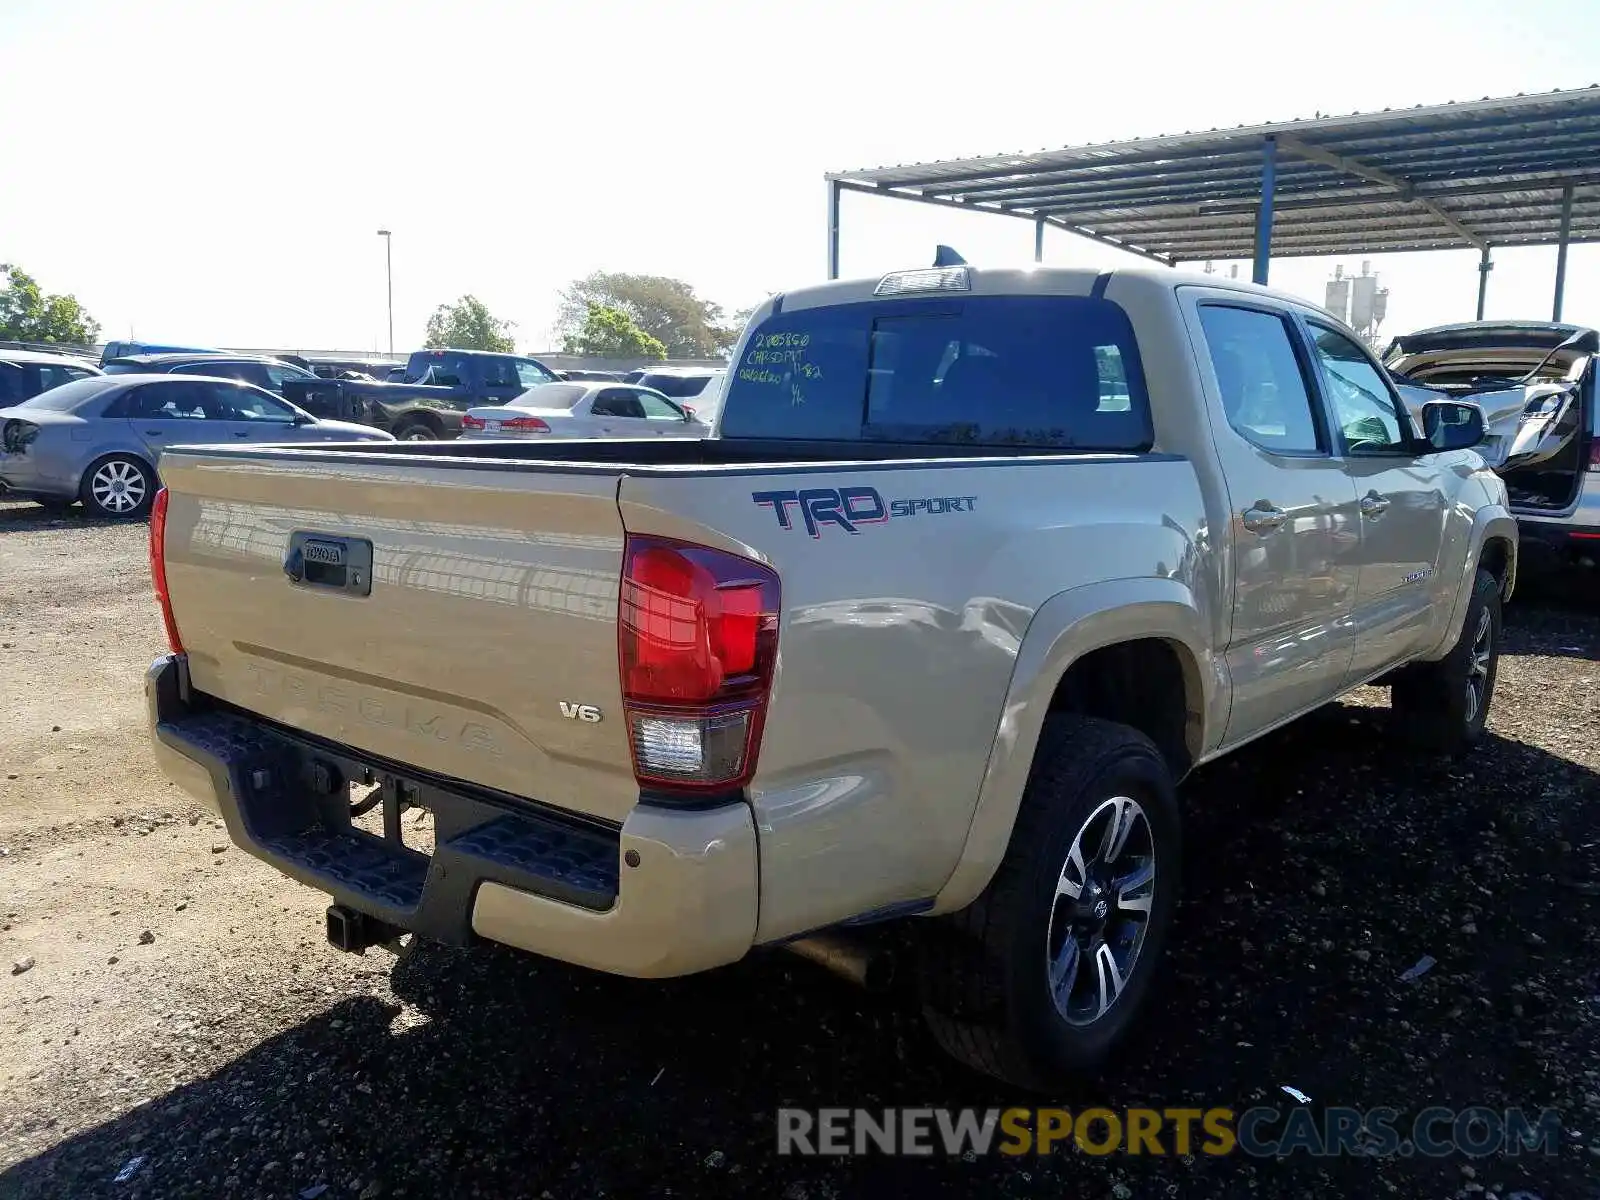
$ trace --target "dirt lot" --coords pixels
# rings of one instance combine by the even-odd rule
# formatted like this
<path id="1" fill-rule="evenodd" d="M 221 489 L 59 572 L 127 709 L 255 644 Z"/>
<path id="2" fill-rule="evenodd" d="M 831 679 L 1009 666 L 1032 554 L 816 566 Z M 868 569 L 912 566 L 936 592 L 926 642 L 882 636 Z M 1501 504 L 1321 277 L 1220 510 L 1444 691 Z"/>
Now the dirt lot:
<path id="1" fill-rule="evenodd" d="M 340 956 L 321 940 L 321 900 L 227 845 L 220 828 L 156 774 L 144 742 L 140 673 L 163 644 L 145 573 L 143 528 L 48 518 L 31 506 L 0 504 L 0 1196 L 183 1196 L 435 1196 L 762 1195 L 804 1200 L 868 1193 L 1076 1197 L 1213 1196 L 1600 1196 L 1600 788 L 1600 598 L 1592 580 L 1550 579 L 1513 606 L 1488 744 L 1459 765 L 1409 758 L 1388 737 L 1384 696 L 1332 709 L 1199 774 L 1183 789 L 1190 814 L 1186 892 L 1159 1012 L 1113 1074 L 1058 1099 L 1073 1106 L 1286 1104 L 1280 1084 L 1308 1092 L 1314 1105 L 1556 1108 L 1563 1148 L 1554 1158 L 1191 1158 L 779 1159 L 774 1152 L 777 1107 L 1032 1103 L 943 1061 L 906 996 L 870 997 L 788 958 L 766 958 L 669 985 L 616 980 L 491 949 Z M 1439 964 L 1414 985 L 1396 978 L 1425 954 Z"/>

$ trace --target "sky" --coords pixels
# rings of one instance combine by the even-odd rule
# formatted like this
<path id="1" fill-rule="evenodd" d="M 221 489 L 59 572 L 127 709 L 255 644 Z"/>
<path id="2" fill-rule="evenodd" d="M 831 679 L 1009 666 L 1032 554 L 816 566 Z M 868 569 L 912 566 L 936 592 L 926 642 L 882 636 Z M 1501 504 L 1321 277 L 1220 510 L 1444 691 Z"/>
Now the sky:
<path id="1" fill-rule="evenodd" d="M 431 310 L 468 292 L 514 323 L 519 349 L 551 349 L 559 289 L 596 269 L 676 276 L 730 311 L 825 276 L 826 171 L 1040 148 L 1600 83 L 1600 30 L 1585 0 L 1464 0 L 1299 6 L 1252 0 L 1097 5 L 1013 0 L 806 0 L 802 4 L 520 0 L 0 0 L 0 261 L 21 265 L 49 291 L 73 293 L 103 325 L 102 336 L 283 349 L 388 349 L 383 228 L 393 230 L 394 348 L 418 346 Z M 1031 262 L 1032 223 L 847 194 L 842 204 L 842 274 L 866 276 L 930 262 L 935 243 L 951 243 L 975 266 Z M 1371 258 L 1390 294 L 1385 334 L 1474 316 L 1478 255 L 1470 251 Z M 1555 250 L 1497 250 L 1487 316 L 1548 318 Z M 1565 317 L 1600 323 L 1600 246 L 1570 250 Z M 1271 282 L 1320 303 L 1335 263 L 1359 271 L 1351 259 L 1276 260 Z M 1047 264 L 1114 266 L 1139 259 L 1050 230 Z"/>

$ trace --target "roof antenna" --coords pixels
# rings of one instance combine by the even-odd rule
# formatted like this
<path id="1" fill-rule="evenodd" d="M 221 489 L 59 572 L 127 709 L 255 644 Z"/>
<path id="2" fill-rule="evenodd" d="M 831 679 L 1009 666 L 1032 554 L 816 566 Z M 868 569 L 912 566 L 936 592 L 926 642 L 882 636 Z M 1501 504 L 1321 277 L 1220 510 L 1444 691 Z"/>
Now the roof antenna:
<path id="1" fill-rule="evenodd" d="M 936 246 L 936 251 L 933 266 L 937 268 L 967 265 L 965 260 L 951 247 L 941 244 Z"/>

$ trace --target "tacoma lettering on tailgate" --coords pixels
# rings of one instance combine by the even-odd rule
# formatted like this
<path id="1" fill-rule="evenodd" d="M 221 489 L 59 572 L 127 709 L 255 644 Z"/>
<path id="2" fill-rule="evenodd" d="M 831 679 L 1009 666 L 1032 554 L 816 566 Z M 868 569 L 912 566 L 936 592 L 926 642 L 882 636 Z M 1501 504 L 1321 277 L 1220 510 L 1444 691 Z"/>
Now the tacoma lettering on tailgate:
<path id="1" fill-rule="evenodd" d="M 298 674 L 249 662 L 247 668 L 253 690 L 259 694 L 293 701 L 321 712 L 337 714 L 376 728 L 399 729 L 412 736 L 435 741 L 453 742 L 464 749 L 498 758 L 503 753 L 489 727 L 475 722 L 465 722 L 423 710 L 408 702 L 385 699 L 363 694 L 347 685 L 322 684 Z"/>

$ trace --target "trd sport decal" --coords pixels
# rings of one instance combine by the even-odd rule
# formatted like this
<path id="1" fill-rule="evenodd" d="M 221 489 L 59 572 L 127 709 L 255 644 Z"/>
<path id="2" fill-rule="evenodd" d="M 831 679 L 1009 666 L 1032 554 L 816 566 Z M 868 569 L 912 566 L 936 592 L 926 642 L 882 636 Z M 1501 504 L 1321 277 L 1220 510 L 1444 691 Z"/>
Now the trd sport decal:
<path id="1" fill-rule="evenodd" d="M 773 509 L 780 529 L 793 528 L 792 511 L 797 509 L 806 530 L 814 538 L 820 538 L 823 525 L 835 525 L 850 534 L 860 533 L 859 526 L 878 524 L 897 518 L 975 511 L 975 496 L 931 497 L 891 500 L 886 503 L 876 489 L 863 486 L 820 488 L 795 491 L 768 491 L 752 493 L 752 499 L 757 505 Z"/>

